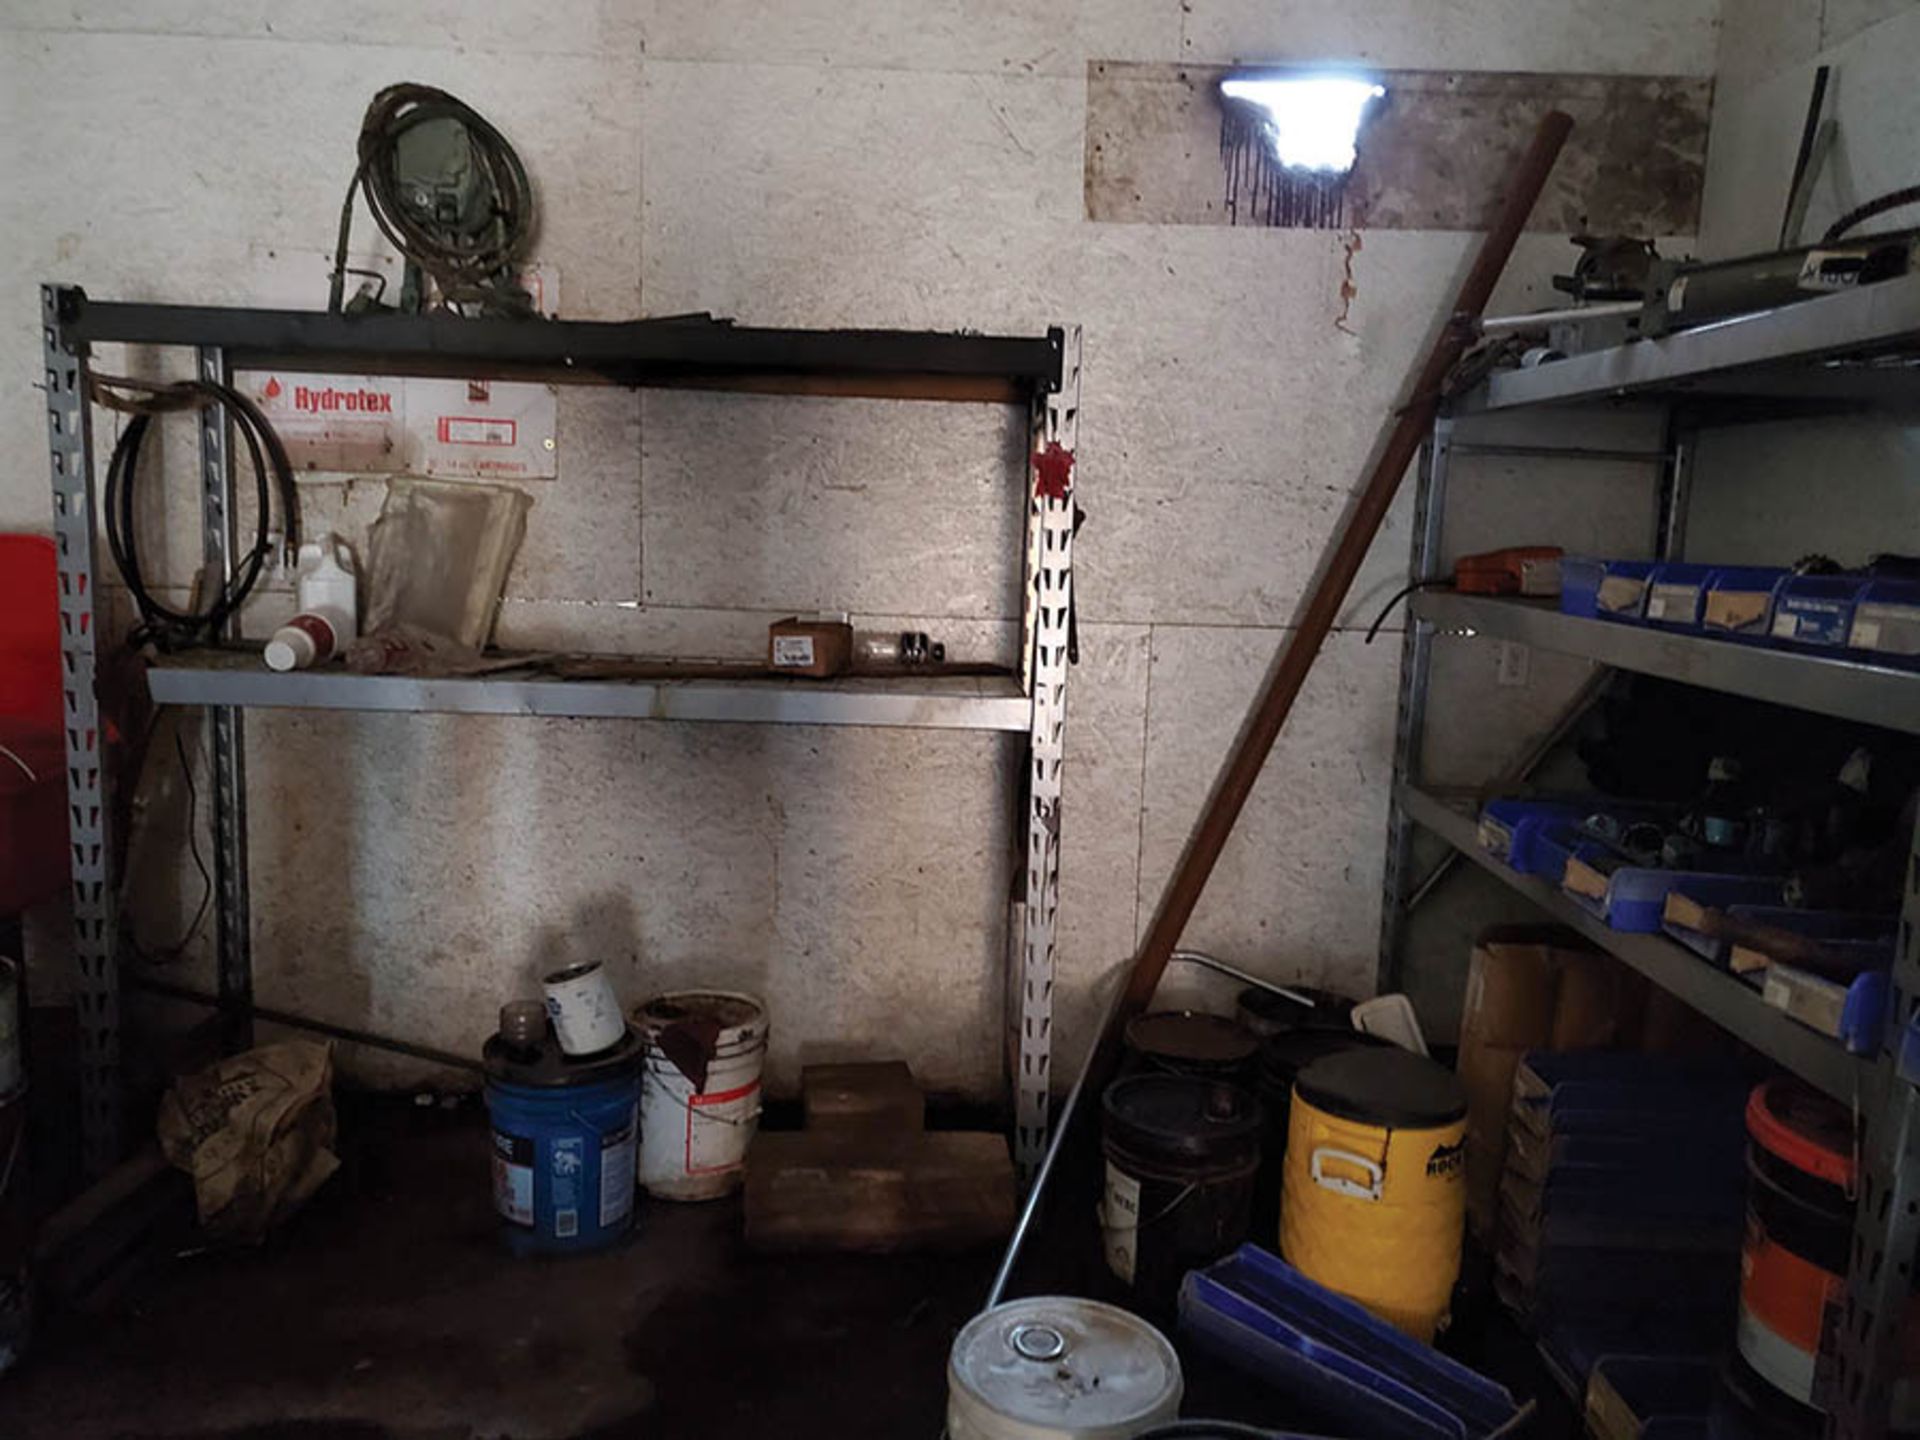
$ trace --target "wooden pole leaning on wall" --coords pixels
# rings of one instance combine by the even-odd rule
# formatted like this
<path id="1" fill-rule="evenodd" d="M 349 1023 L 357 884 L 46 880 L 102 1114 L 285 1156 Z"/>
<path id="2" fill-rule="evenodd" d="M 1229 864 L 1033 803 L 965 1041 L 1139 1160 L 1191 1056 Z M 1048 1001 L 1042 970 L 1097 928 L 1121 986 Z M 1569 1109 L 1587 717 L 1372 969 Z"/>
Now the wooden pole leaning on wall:
<path id="1" fill-rule="evenodd" d="M 1107 1011 L 1103 1027 L 1056 1122 L 1045 1160 L 1029 1191 L 986 1301 L 989 1307 L 1001 1302 L 1080 1108 L 1100 1092 L 1117 1067 L 1123 1027 L 1150 1002 L 1228 838 L 1408 468 L 1437 412 L 1444 380 L 1472 338 L 1471 323 L 1480 317 L 1573 125 L 1569 116 L 1555 110 L 1544 116 L 1514 174 L 1512 185 L 1449 314 L 1449 320 L 1414 380 L 1408 402 L 1395 415 L 1365 485 L 1334 544 L 1309 601 L 1208 801 L 1122 986 Z"/>
<path id="2" fill-rule="evenodd" d="M 1265 762 L 1342 607 L 1367 552 L 1436 415 L 1445 379 L 1473 337 L 1471 323 L 1481 315 L 1573 126 L 1570 117 L 1556 110 L 1543 117 L 1513 176 L 1511 187 L 1449 312 L 1450 317 L 1412 383 L 1408 399 L 1394 417 L 1376 461 L 1334 543 L 1310 597 L 1198 821 L 1134 961 L 1119 1003 L 1101 1036 L 1091 1066 L 1096 1084 L 1114 1070 L 1122 1027 L 1149 1004 Z"/>

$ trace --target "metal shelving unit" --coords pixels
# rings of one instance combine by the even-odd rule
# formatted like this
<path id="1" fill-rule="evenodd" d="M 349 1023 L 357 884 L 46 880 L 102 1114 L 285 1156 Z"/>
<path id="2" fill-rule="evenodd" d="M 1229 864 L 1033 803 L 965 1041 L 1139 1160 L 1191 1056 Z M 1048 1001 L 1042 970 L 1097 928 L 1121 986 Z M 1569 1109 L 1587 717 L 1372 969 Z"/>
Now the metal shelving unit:
<path id="1" fill-rule="evenodd" d="M 1537 878 L 1519 876 L 1479 848 L 1475 819 L 1421 789 L 1419 762 L 1434 645 L 1449 637 L 1489 635 L 1722 692 L 1920 735 L 1920 673 L 1569 616 L 1535 604 L 1429 591 L 1416 598 L 1405 637 L 1382 919 L 1382 986 L 1396 983 L 1406 915 L 1435 881 L 1411 876 L 1413 828 L 1428 831 L 1449 846 L 1443 865 L 1464 856 L 1806 1082 L 1855 1107 L 1863 1122 L 1862 1163 L 1847 1294 L 1839 1325 L 1831 1435 L 1847 1440 L 1880 1440 L 1888 1431 L 1903 1318 L 1911 1301 L 1920 1218 L 1920 829 L 1913 838 L 1893 985 L 1890 1028 L 1877 1055 L 1858 1057 L 1769 1007 L 1739 982 L 1664 937 L 1616 933 Z M 1471 450 L 1597 460 L 1643 459 L 1661 464 L 1661 505 L 1651 549 L 1661 559 L 1683 551 L 1695 437 L 1707 425 L 1789 417 L 1806 409 L 1920 404 L 1920 274 L 1687 331 L 1497 375 L 1452 404 L 1437 422 L 1421 458 L 1412 550 L 1412 576 L 1438 579 L 1446 491 L 1453 455 Z M 1548 405 L 1565 417 L 1628 400 L 1665 404 L 1667 440 L 1661 455 L 1629 455 L 1596 447 L 1475 445 L 1476 421 Z"/>
<path id="2" fill-rule="evenodd" d="M 1442 634 L 1484 635 L 1591 660 L 1596 663 L 1749 698 L 1920 734 L 1920 673 L 1847 659 L 1787 651 L 1564 614 L 1548 603 L 1431 591 L 1416 595 L 1412 604 L 1414 618 Z"/>
<path id="3" fill-rule="evenodd" d="M 212 730 L 214 899 L 219 994 L 238 1042 L 252 995 L 244 728 L 248 708 L 269 707 L 994 731 L 1026 735 L 1029 757 L 1018 802 L 1025 818 L 1020 894 L 1010 904 L 1008 1063 L 1014 1085 L 1014 1157 L 1028 1174 L 1044 1154 L 1049 1116 L 1051 1008 L 1058 902 L 1061 774 L 1072 599 L 1073 489 L 1043 484 L 1034 461 L 1047 447 L 1077 448 L 1081 333 L 1057 327 L 1038 337 L 756 329 L 700 317 L 617 323 L 318 313 L 95 302 L 73 287 L 41 288 L 49 443 L 59 569 L 85 1154 L 90 1170 L 101 1172 L 122 1153 L 112 782 L 96 682 L 99 645 L 98 529 L 88 394 L 90 346 L 107 343 L 191 347 L 202 377 L 226 382 L 235 370 L 281 366 L 344 374 L 480 375 L 546 381 L 1017 404 L 1027 407 L 1031 443 L 1017 492 L 1024 510 L 1022 657 L 1014 675 L 911 675 L 812 682 L 768 678 L 562 679 L 525 670 L 446 679 L 356 675 L 334 669 L 273 675 L 251 654 L 221 649 L 165 658 L 147 676 L 155 703 L 208 706 Z M 223 415 L 207 410 L 199 427 L 204 565 L 224 577 L 234 568 L 233 460 Z"/>

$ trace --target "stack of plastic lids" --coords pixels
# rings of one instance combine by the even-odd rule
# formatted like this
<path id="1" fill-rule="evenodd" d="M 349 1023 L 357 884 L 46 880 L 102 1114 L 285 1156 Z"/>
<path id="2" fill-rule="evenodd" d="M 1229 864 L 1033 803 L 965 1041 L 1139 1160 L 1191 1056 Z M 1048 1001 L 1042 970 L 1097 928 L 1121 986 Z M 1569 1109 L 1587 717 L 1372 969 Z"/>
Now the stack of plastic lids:
<path id="1" fill-rule="evenodd" d="M 1180 1295 L 1180 1331 L 1192 1345 L 1269 1384 L 1296 1404 L 1313 1409 L 1324 1429 L 1381 1440 L 1481 1440 L 1508 1425 L 1519 1412 L 1513 1396 L 1501 1386 L 1369 1314 L 1363 1307 L 1318 1285 L 1269 1252 L 1247 1244 L 1227 1258 L 1187 1276 Z"/>

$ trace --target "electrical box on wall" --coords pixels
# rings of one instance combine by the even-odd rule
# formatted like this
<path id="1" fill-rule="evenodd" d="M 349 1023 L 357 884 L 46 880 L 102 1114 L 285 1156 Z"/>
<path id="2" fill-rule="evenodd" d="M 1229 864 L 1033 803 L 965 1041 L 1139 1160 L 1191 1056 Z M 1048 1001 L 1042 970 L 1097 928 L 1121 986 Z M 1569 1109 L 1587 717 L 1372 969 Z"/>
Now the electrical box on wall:
<path id="1" fill-rule="evenodd" d="M 554 386 L 506 381 L 317 374 L 274 370 L 242 373 L 237 386 L 258 404 L 281 437 L 296 470 L 336 473 L 405 473 L 452 478 L 526 480 L 557 476 L 557 392 Z"/>

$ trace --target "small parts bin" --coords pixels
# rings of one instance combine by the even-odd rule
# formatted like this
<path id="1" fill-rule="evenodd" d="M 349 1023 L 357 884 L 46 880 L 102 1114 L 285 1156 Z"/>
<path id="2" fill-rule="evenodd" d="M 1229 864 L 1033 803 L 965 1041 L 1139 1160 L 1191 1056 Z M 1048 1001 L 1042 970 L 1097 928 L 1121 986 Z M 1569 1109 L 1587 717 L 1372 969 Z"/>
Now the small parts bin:
<path id="1" fill-rule="evenodd" d="M 1563 613 L 1582 617 L 1636 620 L 1642 616 L 1646 599 L 1647 583 L 1655 564 L 1649 561 L 1603 560 L 1594 557 L 1567 555 L 1562 558 L 1560 607 Z"/>

